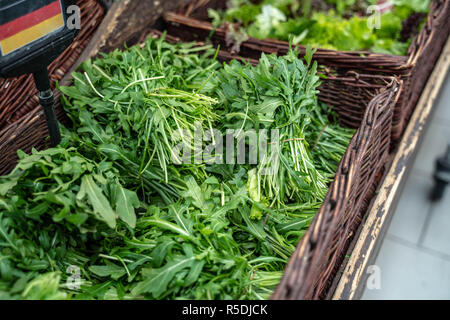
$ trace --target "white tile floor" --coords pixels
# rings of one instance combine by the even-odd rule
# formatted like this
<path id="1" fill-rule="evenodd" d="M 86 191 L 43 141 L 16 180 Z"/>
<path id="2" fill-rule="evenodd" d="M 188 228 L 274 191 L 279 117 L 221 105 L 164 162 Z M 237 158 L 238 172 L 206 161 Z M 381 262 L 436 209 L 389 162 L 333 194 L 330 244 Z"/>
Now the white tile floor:
<path id="1" fill-rule="evenodd" d="M 405 186 L 400 201 L 377 259 L 376 264 L 381 272 L 380 281 L 381 289 L 365 290 L 362 299 L 450 299 L 450 186 L 446 191 L 445 197 L 441 202 L 433 204 L 428 201 L 427 196 L 433 184 L 432 175 L 436 158 L 442 155 L 450 139 L 450 75 L 448 75 L 435 106 L 435 112 Z"/>

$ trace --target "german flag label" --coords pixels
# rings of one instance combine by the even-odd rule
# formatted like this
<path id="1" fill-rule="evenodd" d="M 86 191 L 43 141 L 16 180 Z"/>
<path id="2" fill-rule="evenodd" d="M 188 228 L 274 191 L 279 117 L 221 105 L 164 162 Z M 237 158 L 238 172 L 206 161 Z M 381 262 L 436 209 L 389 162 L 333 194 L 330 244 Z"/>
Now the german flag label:
<path id="1" fill-rule="evenodd" d="M 0 23 L 0 48 L 2 55 L 6 55 L 51 33 L 65 26 L 64 22 L 61 4 L 59 0 L 43 0 L 39 1 L 33 0 L 32 4 L 28 5 L 24 15 L 23 4 L 13 5 L 3 10 L 3 14 Z"/>

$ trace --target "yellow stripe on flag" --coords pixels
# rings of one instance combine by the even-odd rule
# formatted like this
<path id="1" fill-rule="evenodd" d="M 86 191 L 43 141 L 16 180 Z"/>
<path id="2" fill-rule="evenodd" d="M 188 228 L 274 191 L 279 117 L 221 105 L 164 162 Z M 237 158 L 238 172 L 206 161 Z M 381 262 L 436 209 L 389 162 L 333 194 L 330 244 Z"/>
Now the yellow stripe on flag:
<path id="1" fill-rule="evenodd" d="M 1 50 L 3 55 L 5 55 L 30 43 L 64 26 L 63 15 L 59 14 L 32 27 L 22 31 L 4 40 L 0 41 Z"/>

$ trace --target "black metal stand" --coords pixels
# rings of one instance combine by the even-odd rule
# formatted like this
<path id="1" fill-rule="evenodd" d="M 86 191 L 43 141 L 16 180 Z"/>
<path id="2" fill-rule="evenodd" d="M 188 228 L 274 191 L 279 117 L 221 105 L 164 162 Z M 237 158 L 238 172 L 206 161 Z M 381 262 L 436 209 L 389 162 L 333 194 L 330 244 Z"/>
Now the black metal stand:
<path id="1" fill-rule="evenodd" d="M 44 110 L 44 114 L 45 114 L 51 142 L 51 146 L 54 147 L 58 145 L 61 141 L 61 137 L 58 123 L 54 107 L 54 98 L 53 93 L 51 90 L 49 76 L 48 72 L 46 68 L 45 68 L 40 71 L 33 74 L 36 85 L 39 91 L 39 97 L 40 103 Z"/>

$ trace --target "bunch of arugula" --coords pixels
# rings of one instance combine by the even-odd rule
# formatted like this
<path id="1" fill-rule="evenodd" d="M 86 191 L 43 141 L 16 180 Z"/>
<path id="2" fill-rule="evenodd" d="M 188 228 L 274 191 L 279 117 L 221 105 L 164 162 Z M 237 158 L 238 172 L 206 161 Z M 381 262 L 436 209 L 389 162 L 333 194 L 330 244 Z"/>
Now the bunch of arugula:
<path id="1" fill-rule="evenodd" d="M 215 60 L 215 51 L 208 47 L 197 48 L 190 44 L 173 45 L 149 38 L 145 45 L 115 52 L 83 65 L 82 72 L 75 73 L 73 86 L 61 88 L 64 106 L 73 123 L 73 128 L 63 130 L 64 140 L 60 147 L 21 156 L 18 166 L 10 175 L 0 178 L 0 298 L 72 299 L 267 299 L 281 278 L 284 268 L 298 241 L 307 229 L 321 203 L 339 162 L 354 131 L 339 127 L 333 113 L 317 101 L 317 90 L 320 83 L 316 73 L 316 64 L 311 63 L 312 52 L 308 52 L 305 65 L 293 51 L 285 57 L 264 56 L 256 67 L 235 62 L 222 67 Z M 213 127 L 224 129 L 280 129 L 281 167 L 273 176 L 261 176 L 262 164 L 174 164 L 170 158 L 174 145 L 171 137 L 176 131 L 193 135 L 193 121 L 201 123 L 201 131 Z M 74 267 L 82 281 L 77 288 L 72 286 Z"/>

